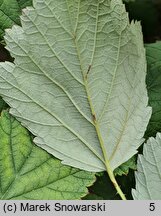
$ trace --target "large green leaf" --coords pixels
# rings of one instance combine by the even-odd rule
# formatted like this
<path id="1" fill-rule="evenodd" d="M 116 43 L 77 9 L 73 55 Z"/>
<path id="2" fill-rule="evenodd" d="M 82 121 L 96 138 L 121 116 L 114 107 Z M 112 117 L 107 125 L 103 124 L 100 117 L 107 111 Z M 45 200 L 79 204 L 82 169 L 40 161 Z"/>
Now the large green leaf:
<path id="1" fill-rule="evenodd" d="M 94 181 L 95 177 L 93 173 L 88 172 L 62 165 L 60 161 L 54 158 L 46 152 L 32 143 L 31 138 L 29 134 L 26 129 L 21 126 L 19 122 L 18 122 L 5 111 L 2 115 L 0 119 L 0 183 L 0 199 L 78 199 L 87 194 L 88 192 L 86 187 L 91 185 Z"/>
<path id="2" fill-rule="evenodd" d="M 156 42 L 158 43 L 150 44 L 146 45 L 146 51 L 148 67 L 147 80 L 147 86 L 149 98 L 149 104 L 152 108 L 152 114 L 146 133 L 146 137 L 155 136 L 157 132 L 161 132 L 161 42 Z"/>
<path id="3" fill-rule="evenodd" d="M 157 133 L 156 138 L 155 140 L 152 136 L 144 145 L 143 154 L 144 155 L 139 155 L 136 176 L 136 190 L 133 190 L 133 196 L 135 200 L 161 200 L 161 133 Z"/>
<path id="4" fill-rule="evenodd" d="M 76 0 L 35 0 L 33 3 L 34 8 L 30 7 L 24 10 L 21 19 L 22 27 L 14 26 L 11 30 L 7 30 L 5 38 L 7 44 L 7 48 L 15 59 L 14 64 L 7 62 L 0 64 L 0 93 L 6 102 L 11 106 L 10 112 L 37 137 L 33 141 L 41 147 L 60 159 L 66 164 L 89 171 L 100 171 L 109 169 L 109 161 L 112 170 L 131 158 L 137 151 L 136 149 L 140 146 L 144 139 L 142 138 L 151 114 L 151 109 L 147 107 L 148 98 L 145 84 L 146 66 L 145 54 L 143 46 L 142 35 L 140 25 L 138 22 L 130 24 L 123 4 L 121 0 L 86 0 L 82 1 Z"/>

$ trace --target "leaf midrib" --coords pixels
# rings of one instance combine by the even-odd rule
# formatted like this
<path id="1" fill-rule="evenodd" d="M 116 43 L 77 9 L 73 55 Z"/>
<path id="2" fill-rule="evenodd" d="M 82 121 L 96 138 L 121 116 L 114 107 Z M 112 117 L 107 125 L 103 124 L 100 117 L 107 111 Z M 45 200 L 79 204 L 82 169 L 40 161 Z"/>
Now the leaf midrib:
<path id="1" fill-rule="evenodd" d="M 116 77 L 116 73 L 117 71 L 119 58 L 120 52 L 121 34 L 119 35 L 118 48 L 116 62 L 116 64 L 114 70 L 113 77 L 110 88 L 110 93 L 109 93 L 102 111 L 100 117 L 99 115 L 98 120 L 94 120 L 94 124 L 96 131 L 100 144 L 101 148 L 105 161 L 105 167 L 114 156 L 117 150 L 119 145 L 122 138 L 123 133 L 125 129 L 125 124 L 119 137 L 118 141 L 110 158 L 108 157 L 104 141 L 101 134 L 100 127 L 99 123 L 102 118 L 111 95 L 111 94 L 113 87 L 114 81 Z M 80 60 L 80 66 L 84 80 L 85 86 L 86 91 L 88 100 L 92 115 L 96 117 L 96 114 L 93 107 L 88 88 L 88 77 L 87 73 L 89 72 L 86 72 L 86 75 L 83 75 L 83 69 L 81 65 L 81 60 L 76 39 L 77 38 L 74 38 L 75 46 L 77 51 L 79 62 Z M 97 9 L 96 22 L 95 26 L 96 26 L 95 30 L 94 39 L 94 43 L 92 55 L 91 60 L 89 65 L 92 67 L 92 66 L 94 59 L 96 47 L 97 37 L 98 28 L 99 14 L 99 7 L 100 3 L 98 1 Z M 126 118 L 127 120 L 129 111 L 126 115 Z M 68 12 L 70 17 L 70 15 L 69 8 L 68 6 Z M 78 15 L 77 18 L 77 23 L 78 23 L 79 17 Z M 76 36 L 76 30 L 77 30 L 76 28 L 74 33 Z M 79 25 L 77 24 L 76 24 L 77 27 Z M 80 4 L 79 5 L 80 7 Z M 79 10 L 78 11 L 79 13 Z M 71 21 L 71 18 L 70 19 Z"/>
<path id="2" fill-rule="evenodd" d="M 88 100 L 92 115 L 94 119 L 93 120 L 97 136 L 100 143 L 100 145 L 104 159 L 104 161 L 103 161 L 107 171 L 108 173 L 110 168 L 109 164 L 109 160 L 105 146 L 104 141 L 101 134 L 100 129 L 99 123 L 98 122 L 96 118 L 96 114 L 93 106 L 88 87 L 88 68 L 85 75 L 83 74 L 83 70 L 81 60 L 80 53 L 78 47 L 76 38 L 74 38 L 75 47 L 77 52 L 78 57 L 80 64 L 80 68 L 82 72 L 83 80 L 84 78 L 85 88 Z M 99 8 L 100 4 L 98 1 L 97 7 L 97 11 L 95 27 L 94 40 L 93 50 L 90 63 L 90 67 L 92 67 L 92 64 L 94 59 L 96 46 L 97 40 L 98 25 L 99 17 Z M 79 19 L 79 15 L 77 21 L 77 23 Z M 68 12 L 69 14 L 70 17 L 70 12 Z"/>

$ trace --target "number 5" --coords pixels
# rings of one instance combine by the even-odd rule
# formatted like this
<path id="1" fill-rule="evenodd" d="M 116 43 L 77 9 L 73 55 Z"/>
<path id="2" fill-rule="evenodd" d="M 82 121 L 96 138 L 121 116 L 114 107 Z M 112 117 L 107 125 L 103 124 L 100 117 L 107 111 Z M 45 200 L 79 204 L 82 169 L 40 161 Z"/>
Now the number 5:
<path id="1" fill-rule="evenodd" d="M 150 203 L 149 208 L 150 211 L 154 211 L 155 209 L 155 203 Z"/>

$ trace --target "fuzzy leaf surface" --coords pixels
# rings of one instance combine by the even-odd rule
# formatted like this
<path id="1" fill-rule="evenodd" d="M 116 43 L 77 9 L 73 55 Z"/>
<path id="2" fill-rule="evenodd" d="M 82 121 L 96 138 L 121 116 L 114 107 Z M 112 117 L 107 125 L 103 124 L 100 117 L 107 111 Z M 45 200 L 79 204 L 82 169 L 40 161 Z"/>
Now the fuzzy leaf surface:
<path id="1" fill-rule="evenodd" d="M 5 38 L 7 48 L 15 59 L 14 64 L 7 62 L 0 64 L 0 93 L 5 101 L 11 106 L 10 113 L 15 117 L 37 137 L 33 141 L 38 145 L 63 161 L 63 163 L 72 166 L 89 171 L 101 171 L 106 170 L 106 161 L 110 162 L 111 169 L 113 170 L 136 154 L 138 148 L 144 140 L 142 138 L 151 114 L 151 109 L 147 106 L 148 98 L 145 83 L 146 67 L 145 52 L 143 47 L 142 34 L 140 26 L 138 22 L 129 24 L 129 20 L 124 5 L 121 0 L 86 0 L 82 1 L 76 0 L 33 0 L 33 8 L 29 7 L 24 10 L 21 19 L 22 27 L 14 26 L 11 30 L 7 30 Z"/>
<path id="2" fill-rule="evenodd" d="M 88 193 L 87 186 L 92 185 L 95 180 L 95 177 L 93 173 L 88 172 L 66 166 L 61 164 L 61 162 L 50 155 L 45 151 L 33 144 L 30 136 L 27 130 L 21 126 L 19 122 L 12 117 L 10 115 L 7 111 L 3 111 L 0 120 L 0 183 L 0 199 L 37 199 L 41 200 L 46 199 L 79 199 L 84 196 Z"/>
<path id="3" fill-rule="evenodd" d="M 138 160 L 137 171 L 135 176 L 136 178 L 136 190 L 133 190 L 133 196 L 135 200 L 161 200 L 161 133 L 157 133 L 156 138 L 156 139 L 152 137 L 148 139 L 147 143 L 144 144 L 143 153 L 143 155 L 139 155 Z"/>

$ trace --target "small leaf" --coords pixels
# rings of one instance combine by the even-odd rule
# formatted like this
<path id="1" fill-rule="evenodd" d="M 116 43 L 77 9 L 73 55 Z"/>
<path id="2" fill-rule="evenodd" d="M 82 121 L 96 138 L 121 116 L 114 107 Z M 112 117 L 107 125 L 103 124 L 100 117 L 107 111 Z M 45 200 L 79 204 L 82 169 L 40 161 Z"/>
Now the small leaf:
<path id="1" fill-rule="evenodd" d="M 151 114 L 151 109 L 147 106 L 148 100 L 145 82 L 146 70 L 146 62 L 141 30 L 139 22 L 129 24 L 125 7 L 121 0 L 86 0 L 82 1 L 76 0 L 35 0 L 33 3 L 34 8 L 29 7 L 24 10 L 21 19 L 22 27 L 14 26 L 11 30 L 7 30 L 5 38 L 7 44 L 7 48 L 15 59 L 14 64 L 7 62 L 0 64 L 0 93 L 11 108 L 9 112 L 13 115 L 37 137 L 33 141 L 38 145 L 63 161 L 62 163 L 89 171 L 99 171 L 108 170 L 112 171 L 137 153 L 137 148 L 144 142 L 143 136 Z"/>
<path id="2" fill-rule="evenodd" d="M 135 200 L 161 200 L 161 133 L 157 133 L 156 138 L 156 140 L 152 137 L 148 139 L 147 143 L 144 144 L 143 153 L 143 155 L 139 155 L 138 160 L 137 171 L 135 177 L 136 175 L 136 190 L 133 190 L 132 193 Z"/>
<path id="3" fill-rule="evenodd" d="M 150 44 L 146 45 L 146 51 L 148 67 L 147 80 L 146 79 L 148 92 L 149 98 L 149 104 L 152 108 L 152 114 L 146 133 L 146 137 L 155 136 L 157 132 L 161 132 L 161 42 L 156 42 L 158 43 Z"/>
<path id="4" fill-rule="evenodd" d="M 133 157 L 128 160 L 128 161 L 124 163 L 120 166 L 114 170 L 114 174 L 117 175 L 122 176 L 123 175 L 127 175 L 129 173 L 129 169 L 137 170 L 136 169 L 136 158 L 134 155 Z"/>
<path id="5" fill-rule="evenodd" d="M 79 199 L 84 196 L 89 192 L 86 187 L 92 185 L 95 179 L 94 173 L 87 172 L 66 166 L 61 164 L 59 160 L 54 158 L 46 152 L 32 143 L 31 138 L 26 129 L 21 126 L 19 122 L 9 115 L 8 111 L 3 111 L 0 120 L 0 183 L 0 199 L 37 199 L 41 200 L 46 199 Z"/>

